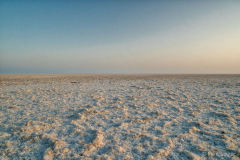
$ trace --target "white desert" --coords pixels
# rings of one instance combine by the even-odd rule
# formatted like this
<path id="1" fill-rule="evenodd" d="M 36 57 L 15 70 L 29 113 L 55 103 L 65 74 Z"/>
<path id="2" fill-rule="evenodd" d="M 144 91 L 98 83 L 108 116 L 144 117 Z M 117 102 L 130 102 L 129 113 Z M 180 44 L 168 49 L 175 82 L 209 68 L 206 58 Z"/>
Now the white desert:
<path id="1" fill-rule="evenodd" d="M 70 75 L 7 75 L 1 74 L 0 80 L 0 159 L 43 159 L 47 160 L 58 159 L 106 160 L 139 159 L 145 160 L 170 159 L 191 159 L 195 160 L 208 159 L 240 159 L 240 75 Z"/>

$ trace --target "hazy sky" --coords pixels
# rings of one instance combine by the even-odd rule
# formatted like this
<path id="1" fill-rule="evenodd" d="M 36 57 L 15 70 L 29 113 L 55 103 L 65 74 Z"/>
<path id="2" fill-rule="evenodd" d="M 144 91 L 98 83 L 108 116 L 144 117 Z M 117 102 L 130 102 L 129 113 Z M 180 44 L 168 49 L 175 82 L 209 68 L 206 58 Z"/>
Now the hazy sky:
<path id="1" fill-rule="evenodd" d="M 19 1 L 6 1 L 0 0 L 0 73 L 164 73 L 216 73 L 240 74 L 240 0 L 223 0 L 201 1 L 197 0 L 173 1 L 154 0 L 150 1 L 130 0 L 84 1 L 53 1 L 35 1 L 31 0 Z"/>

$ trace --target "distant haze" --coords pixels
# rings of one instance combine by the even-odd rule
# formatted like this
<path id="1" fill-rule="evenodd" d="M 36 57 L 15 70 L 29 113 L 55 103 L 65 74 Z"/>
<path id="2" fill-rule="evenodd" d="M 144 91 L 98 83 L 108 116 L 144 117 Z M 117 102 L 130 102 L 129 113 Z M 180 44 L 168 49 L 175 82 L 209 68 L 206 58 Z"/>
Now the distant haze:
<path id="1" fill-rule="evenodd" d="M 2 0 L 0 3 L 0 73 L 132 73 L 189 74 L 240 74 L 240 0 L 235 0 L 223 1 L 219 0 L 205 1 L 135 1 L 112 1 L 110 0 L 96 1 L 6 1 Z"/>

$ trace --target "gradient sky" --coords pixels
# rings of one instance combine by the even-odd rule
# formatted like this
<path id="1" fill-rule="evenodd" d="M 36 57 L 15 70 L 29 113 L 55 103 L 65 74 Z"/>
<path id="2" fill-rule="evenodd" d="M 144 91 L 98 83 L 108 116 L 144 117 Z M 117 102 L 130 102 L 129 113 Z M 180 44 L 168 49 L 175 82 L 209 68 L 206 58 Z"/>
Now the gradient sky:
<path id="1" fill-rule="evenodd" d="M 102 1 L 60 1 L 36 1 L 32 0 L 18 1 L 6 1 L 0 0 L 0 73 L 133 73 L 188 74 L 240 74 L 240 0 L 223 0 L 201 1 L 197 0 L 173 1 L 160 1 L 155 0 L 145 1 L 137 0 L 127 1 L 116 1 L 112 0 Z"/>

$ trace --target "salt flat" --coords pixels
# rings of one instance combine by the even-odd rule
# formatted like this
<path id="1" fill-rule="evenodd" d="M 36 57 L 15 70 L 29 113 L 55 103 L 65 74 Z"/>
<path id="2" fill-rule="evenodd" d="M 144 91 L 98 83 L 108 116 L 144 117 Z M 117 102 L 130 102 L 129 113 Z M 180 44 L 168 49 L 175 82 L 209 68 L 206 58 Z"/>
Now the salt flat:
<path id="1" fill-rule="evenodd" d="M 108 160 L 115 159 L 202 159 L 240 159 L 240 75 L 0 75 L 0 159 L 104 159 Z"/>

